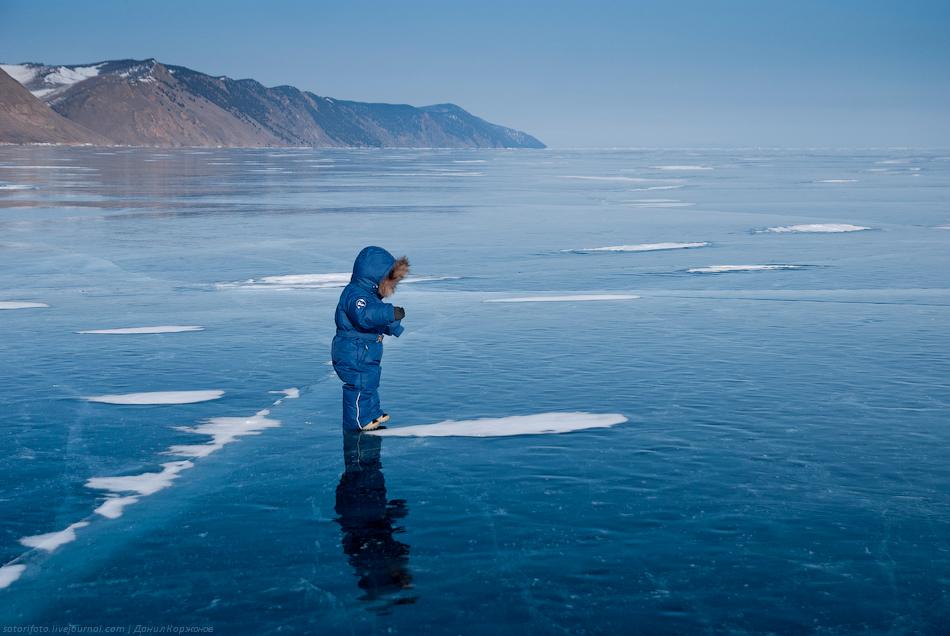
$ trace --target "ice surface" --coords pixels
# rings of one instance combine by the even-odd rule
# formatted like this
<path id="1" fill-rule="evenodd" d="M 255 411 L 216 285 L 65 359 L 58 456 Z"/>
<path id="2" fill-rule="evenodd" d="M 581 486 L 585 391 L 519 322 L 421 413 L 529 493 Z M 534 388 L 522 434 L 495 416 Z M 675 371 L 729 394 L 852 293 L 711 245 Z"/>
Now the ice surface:
<path id="1" fill-rule="evenodd" d="M 0 301 L 0 310 L 5 309 L 15 309 L 36 308 L 49 307 L 49 305 L 45 303 L 33 302 L 7 301 Z"/>
<path id="2" fill-rule="evenodd" d="M 703 268 L 695 268 L 687 270 L 690 273 L 721 273 L 747 271 L 782 270 L 789 269 L 799 269 L 803 266 L 797 265 L 722 265 L 720 266 L 711 266 Z"/>
<path id="3" fill-rule="evenodd" d="M 20 543 L 25 546 L 44 550 L 50 552 L 62 545 L 75 540 L 76 538 L 75 530 L 89 525 L 88 522 L 80 521 L 69 526 L 65 529 L 61 531 L 20 538 Z"/>
<path id="4" fill-rule="evenodd" d="M 594 428 L 608 428 L 620 423 L 626 422 L 628 418 L 619 414 L 597 414 L 582 412 L 570 413 L 546 413 L 522 416 L 514 416 L 498 418 L 486 418 L 464 421 L 447 420 L 435 424 L 410 426 L 369 431 L 371 434 L 385 436 L 438 437 L 458 436 L 469 437 L 493 437 L 561 433 Z"/>
<path id="5" fill-rule="evenodd" d="M 256 435 L 265 429 L 280 426 L 280 421 L 266 418 L 270 411 L 265 409 L 250 417 L 245 418 L 237 417 L 221 417 L 211 418 L 204 424 L 194 427 L 172 427 L 179 431 L 212 436 L 212 441 L 205 444 L 189 445 L 173 445 L 167 450 L 166 454 L 198 458 L 205 457 L 220 449 L 225 445 L 237 441 L 238 437 L 245 435 Z"/>
<path id="6" fill-rule="evenodd" d="M 170 486 L 174 479 L 178 478 L 181 471 L 195 466 L 192 462 L 186 460 L 162 463 L 163 469 L 160 473 L 147 473 L 136 475 L 96 478 L 92 478 L 85 483 L 88 488 L 108 490 L 115 493 L 136 492 L 140 495 L 150 495 Z M 114 511 L 113 507 L 110 512 Z"/>
<path id="7" fill-rule="evenodd" d="M 784 233 L 836 233 L 851 232 L 865 230 L 869 230 L 872 228 L 848 224 L 835 224 L 807 224 L 779 227 L 771 227 L 761 232 Z"/>
<path id="8" fill-rule="evenodd" d="M 197 391 L 171 391 L 107 395 L 82 398 L 88 401 L 124 405 L 155 405 L 188 404 L 218 399 L 224 395 L 225 391 L 221 390 L 201 390 Z"/>
<path id="9" fill-rule="evenodd" d="M 657 169 L 666 170 L 712 170 L 713 168 L 708 166 L 688 165 L 671 165 L 667 166 L 656 166 Z"/>
<path id="10" fill-rule="evenodd" d="M 695 248 L 709 246 L 710 242 L 679 243 L 673 242 L 666 242 L 662 243 L 628 245 L 594 248 L 562 250 L 566 252 L 632 252 L 655 251 Z"/>
<path id="11" fill-rule="evenodd" d="M 588 295 L 554 296 L 523 297 L 496 299 L 489 299 L 482 302 L 488 303 L 514 303 L 537 302 L 564 302 L 587 301 L 599 301 L 622 300 L 638 299 L 641 296 L 631 295 L 620 295 L 590 294 Z"/>
<path id="12" fill-rule="evenodd" d="M 40 188 L 37 186 L 21 184 L 0 184 L 0 190 L 12 191 L 23 190 L 34 190 Z"/>
<path id="13" fill-rule="evenodd" d="M 821 180 L 813 181 L 816 183 L 854 183 L 859 181 L 855 179 L 827 179 L 825 180 Z"/>
<path id="14" fill-rule="evenodd" d="M 79 334 L 157 334 L 187 332 L 204 330 L 204 326 L 157 326 L 155 327 L 144 327 L 126 328 L 78 331 Z"/>
<path id="15" fill-rule="evenodd" d="M 682 181 L 678 179 L 640 178 L 642 177 L 610 176 L 586 176 L 573 175 L 561 177 L 567 179 L 576 179 L 581 180 L 604 181 L 629 182 L 644 182 L 667 181 Z"/>
<path id="16" fill-rule="evenodd" d="M 26 566 L 21 564 L 16 564 L 12 565 L 7 565 L 0 567 L 0 589 L 6 588 L 20 577 Z"/>

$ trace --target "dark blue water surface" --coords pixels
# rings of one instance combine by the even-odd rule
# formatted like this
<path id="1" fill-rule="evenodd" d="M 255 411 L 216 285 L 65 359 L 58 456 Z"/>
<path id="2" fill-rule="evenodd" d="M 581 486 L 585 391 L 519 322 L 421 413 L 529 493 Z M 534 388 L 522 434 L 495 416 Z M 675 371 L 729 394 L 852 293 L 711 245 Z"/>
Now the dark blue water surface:
<path id="1" fill-rule="evenodd" d="M 49 306 L 0 310 L 0 625 L 13 632 L 91 628 L 114 633 L 211 628 L 215 634 L 940 634 L 950 620 L 950 150 L 811 151 L 602 151 L 190 150 L 0 147 L 0 303 L 31 302 Z M 402 283 L 392 301 L 406 308 L 405 335 L 387 341 L 381 395 L 392 428 L 478 419 L 557 413 L 622 414 L 626 423 L 558 434 L 469 437 L 342 436 L 339 382 L 327 365 L 339 280 L 361 248 L 372 243 L 409 257 L 414 278 Z M 180 404 L 110 404 L 82 399 L 106 394 L 223 390 L 220 399 Z M 154 492 L 89 487 L 92 479 L 156 475 L 189 460 Z M 153 334 L 82 334 L 78 331 L 172 325 L 204 330 Z M 95 511 L 109 498 L 134 497 L 111 518 Z M 190 458 L 170 447 L 228 441 Z M 586 299 L 527 302 L 550 296 Z"/>

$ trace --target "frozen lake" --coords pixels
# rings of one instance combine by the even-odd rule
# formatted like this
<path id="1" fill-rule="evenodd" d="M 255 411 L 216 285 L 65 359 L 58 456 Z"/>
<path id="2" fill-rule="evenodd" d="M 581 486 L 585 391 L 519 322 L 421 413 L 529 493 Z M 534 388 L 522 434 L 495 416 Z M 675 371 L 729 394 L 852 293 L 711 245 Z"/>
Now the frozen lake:
<path id="1" fill-rule="evenodd" d="M 0 147 L 0 525 L 0 626 L 148 627 L 211 628 L 221 634 L 934 634 L 950 623 L 950 150 L 792 151 L 608 151 L 199 150 Z M 410 259 L 413 271 L 391 300 L 407 310 L 402 338 L 387 338 L 380 398 L 392 420 L 382 435 L 342 436 L 339 382 L 328 365 L 334 306 L 359 249 L 373 243 Z"/>

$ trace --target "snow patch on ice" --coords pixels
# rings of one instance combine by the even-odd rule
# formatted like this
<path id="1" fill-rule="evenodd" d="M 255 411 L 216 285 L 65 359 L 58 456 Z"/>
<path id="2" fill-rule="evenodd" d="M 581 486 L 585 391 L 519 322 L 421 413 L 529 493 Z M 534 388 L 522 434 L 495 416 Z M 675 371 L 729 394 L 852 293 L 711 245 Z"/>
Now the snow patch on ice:
<path id="1" fill-rule="evenodd" d="M 275 403 L 276 404 L 280 403 L 284 399 L 296 399 L 300 397 L 299 389 L 295 388 L 291 388 L 278 391 L 271 391 L 268 393 L 277 394 L 284 394 L 286 398 L 282 398 Z"/>
<path id="2" fill-rule="evenodd" d="M 615 246 L 595 248 L 561 250 L 565 252 L 635 252 L 654 251 L 695 248 L 709 246 L 709 242 L 680 243 L 672 242 L 665 242 L 663 243 L 628 245 Z"/>
<path id="3" fill-rule="evenodd" d="M 81 334 L 157 334 L 186 332 L 203 330 L 204 326 L 158 326 L 154 327 L 143 327 L 79 331 L 75 333 Z"/>
<path id="4" fill-rule="evenodd" d="M 124 405 L 155 405 L 188 404 L 214 400 L 224 396 L 225 390 L 202 390 L 200 391 L 171 391 L 108 395 L 82 398 L 88 401 Z"/>
<path id="5" fill-rule="evenodd" d="M 173 480 L 178 478 L 181 471 L 195 466 L 191 461 L 184 461 L 168 462 L 161 464 L 163 468 L 162 472 L 156 473 L 145 473 L 137 475 L 97 478 L 93 478 L 87 481 L 86 487 L 90 488 L 107 490 L 118 493 L 135 492 L 146 497 L 172 485 Z M 115 512 L 114 507 L 109 512 Z"/>
<path id="6" fill-rule="evenodd" d="M 346 286 L 351 278 L 351 273 L 331 273 L 329 274 L 309 274 L 270 276 L 240 282 L 222 283 L 214 284 L 217 289 L 250 289 L 261 290 L 265 289 L 282 291 L 291 290 L 319 289 L 340 288 Z M 407 276 L 400 284 L 411 284 L 421 282 L 441 280 L 454 280 L 460 278 L 456 276 L 429 277 L 413 276 Z"/>
<path id="7" fill-rule="evenodd" d="M 0 184 L 0 190 L 5 191 L 33 190 L 39 189 L 39 186 L 32 185 L 16 184 Z"/>
<path id="8" fill-rule="evenodd" d="M 61 531 L 20 538 L 20 544 L 30 547 L 42 549 L 51 552 L 63 544 L 76 540 L 75 530 L 89 525 L 88 522 L 81 521 L 73 524 Z"/>
<path id="9" fill-rule="evenodd" d="M 682 202 L 678 200 L 660 199 L 641 199 L 639 200 L 626 201 L 622 204 L 633 207 L 650 208 L 690 207 L 696 204 L 692 203 Z"/>
<path id="10" fill-rule="evenodd" d="M 49 307 L 49 305 L 45 303 L 32 302 L 10 301 L 0 301 L 0 310 L 7 309 L 15 309 L 36 308 Z"/>
<path id="11" fill-rule="evenodd" d="M 614 176 L 582 176 L 573 175 L 560 177 L 566 179 L 577 179 L 584 180 L 605 181 L 628 182 L 639 182 L 662 181 L 672 181 L 669 179 L 645 178 L 636 177 Z"/>
<path id="12" fill-rule="evenodd" d="M 510 303 L 533 302 L 561 302 L 584 301 L 600 301 L 637 299 L 641 296 L 631 295 L 575 295 L 571 296 L 547 296 L 493 299 L 482 301 L 486 303 Z"/>
<path id="13" fill-rule="evenodd" d="M 626 422 L 628 418 L 619 414 L 596 414 L 581 412 L 571 413 L 548 413 L 498 418 L 486 418 L 464 421 L 448 420 L 434 424 L 410 426 L 369 431 L 370 434 L 385 436 L 441 437 L 453 436 L 474 437 L 492 437 L 537 434 L 546 434 L 561 433 L 594 428 L 608 428 L 620 423 Z"/>
<path id="14" fill-rule="evenodd" d="M 227 444 L 238 441 L 238 437 L 245 435 L 258 435 L 263 429 L 277 427 L 281 424 L 279 420 L 272 420 L 265 417 L 270 412 L 265 409 L 248 418 L 234 417 L 224 417 L 210 418 L 206 423 L 196 427 L 172 427 L 176 430 L 192 433 L 212 436 L 212 441 L 205 444 L 191 445 L 176 445 L 169 447 L 165 454 L 184 456 L 195 458 L 205 457 Z"/>
<path id="15" fill-rule="evenodd" d="M 868 230 L 872 228 L 847 224 L 835 224 L 804 224 L 791 226 L 777 227 L 772 227 L 759 232 L 786 233 L 838 233 Z"/>
<path id="16" fill-rule="evenodd" d="M 0 589 L 6 588 L 20 577 L 27 566 L 20 564 L 8 565 L 0 567 Z"/>
<path id="17" fill-rule="evenodd" d="M 139 496 L 124 496 L 126 497 L 111 496 L 101 505 L 94 512 L 111 519 L 115 519 L 121 516 L 125 506 L 133 504 L 139 501 Z"/>
<path id="18" fill-rule="evenodd" d="M 859 181 L 855 179 L 828 179 L 824 180 L 813 181 L 815 183 L 853 183 Z"/>
<path id="19" fill-rule="evenodd" d="M 706 166 L 684 165 L 674 165 L 670 166 L 655 166 L 656 169 L 665 170 L 711 170 L 714 168 Z"/>
<path id="20" fill-rule="evenodd" d="M 746 271 L 785 270 L 790 269 L 799 269 L 803 267 L 799 265 L 744 265 L 740 266 L 728 265 L 723 265 L 719 266 L 711 266 L 703 268 L 688 269 L 688 273 L 722 273 Z"/>

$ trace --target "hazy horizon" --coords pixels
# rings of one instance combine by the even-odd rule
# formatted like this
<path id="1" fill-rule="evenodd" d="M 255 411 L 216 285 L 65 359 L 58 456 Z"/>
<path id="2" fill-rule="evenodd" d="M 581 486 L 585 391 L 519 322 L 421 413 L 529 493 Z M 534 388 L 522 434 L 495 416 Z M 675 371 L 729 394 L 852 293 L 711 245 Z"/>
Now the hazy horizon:
<path id="1" fill-rule="evenodd" d="M 99 2 L 91 5 L 45 0 L 28 3 L 0 1 L 0 63 L 84 64 L 107 60 L 150 58 L 217 76 L 254 79 L 268 86 L 287 85 L 340 100 L 426 105 L 452 102 L 485 120 L 528 133 L 553 148 L 876 148 L 950 146 L 947 106 L 950 101 L 950 5 L 924 0 L 906 3 L 844 1 L 831 6 L 811 0 L 779 5 L 747 1 L 642 3 L 490 2 L 463 8 L 427 1 L 391 5 L 373 0 L 340 6 L 284 0 L 263 9 L 251 2 L 189 4 L 178 0 L 154 3 Z"/>

